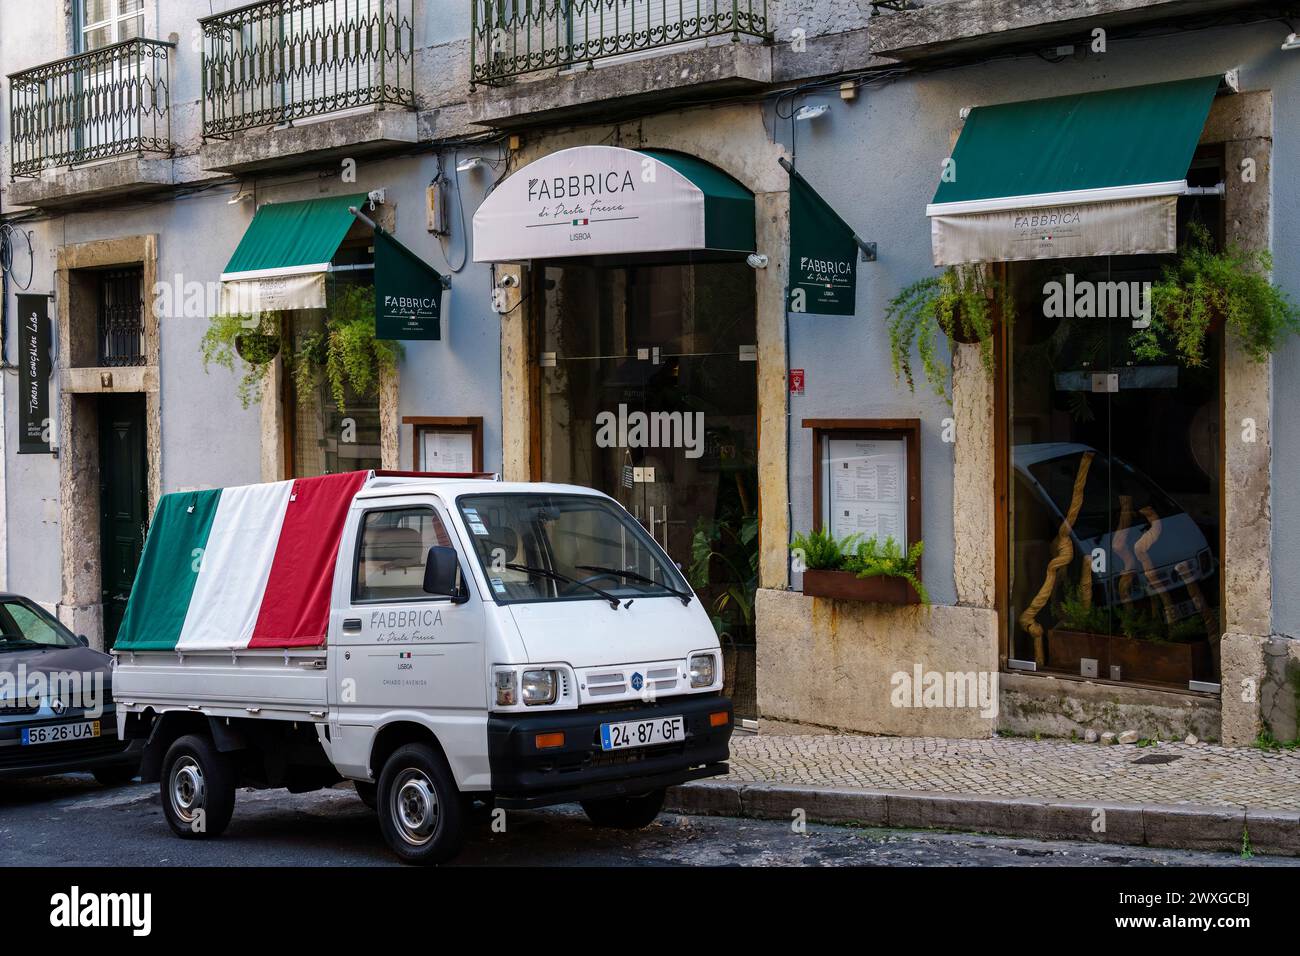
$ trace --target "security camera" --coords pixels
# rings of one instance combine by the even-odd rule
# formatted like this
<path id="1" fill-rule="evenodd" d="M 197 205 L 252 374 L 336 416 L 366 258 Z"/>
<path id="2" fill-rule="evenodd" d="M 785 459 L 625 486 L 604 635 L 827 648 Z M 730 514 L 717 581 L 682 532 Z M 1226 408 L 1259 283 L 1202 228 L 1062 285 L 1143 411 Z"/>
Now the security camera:
<path id="1" fill-rule="evenodd" d="M 746 261 L 749 266 L 755 269 L 763 269 L 767 267 L 769 260 L 767 255 L 759 253 L 752 253 L 747 256 Z"/>
<path id="2" fill-rule="evenodd" d="M 497 280 L 498 286 L 502 288 L 513 288 L 519 286 L 519 278 L 514 272 L 502 274 Z"/>

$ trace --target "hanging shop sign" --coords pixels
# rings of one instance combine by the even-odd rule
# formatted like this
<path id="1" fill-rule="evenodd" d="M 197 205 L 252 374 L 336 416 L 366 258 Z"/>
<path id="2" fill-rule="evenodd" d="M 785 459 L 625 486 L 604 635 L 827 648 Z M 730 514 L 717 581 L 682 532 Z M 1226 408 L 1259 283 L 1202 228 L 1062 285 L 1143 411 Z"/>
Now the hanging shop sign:
<path id="1" fill-rule="evenodd" d="M 855 314 L 858 244 L 854 232 L 805 179 L 790 166 L 785 166 L 790 175 L 790 276 L 787 305 L 790 312 L 829 315 L 851 315 Z"/>
<path id="2" fill-rule="evenodd" d="M 19 329 L 20 362 L 19 367 L 19 454 L 50 454 L 50 446 L 49 383 L 52 365 L 50 354 L 51 330 L 48 307 L 48 297 L 41 295 L 17 295 Z"/>
<path id="3" fill-rule="evenodd" d="M 395 340 L 439 340 L 441 336 L 441 313 L 444 279 L 438 272 L 385 231 L 377 228 L 375 232 L 375 280 L 376 338 Z"/>
<path id="4" fill-rule="evenodd" d="M 475 262 L 515 261 L 579 256 L 707 250 L 747 253 L 755 250 L 755 210 L 753 194 L 740 183 L 710 164 L 685 154 L 594 145 L 564 149 L 541 158 L 508 176 L 481 204 L 473 219 Z"/>

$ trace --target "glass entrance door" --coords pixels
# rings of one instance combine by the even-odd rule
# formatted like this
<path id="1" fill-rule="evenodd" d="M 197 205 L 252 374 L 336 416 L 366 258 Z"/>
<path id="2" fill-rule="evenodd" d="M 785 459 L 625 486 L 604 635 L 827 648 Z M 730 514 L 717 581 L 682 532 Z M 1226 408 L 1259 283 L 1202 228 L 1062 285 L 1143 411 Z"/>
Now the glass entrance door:
<path id="1" fill-rule="evenodd" d="M 1144 362 L 1135 355 L 1130 340 L 1141 321 L 1149 283 L 1159 278 L 1160 257 L 1125 257 L 1010 264 L 1007 277 L 1017 305 L 1007 347 L 1009 428 L 1009 657 L 1048 672 L 1187 689 L 1189 682 L 1218 680 L 1220 402 L 1218 340 L 1213 338 L 1203 368 L 1186 368 L 1172 358 Z"/>
<path id="2" fill-rule="evenodd" d="M 568 265 L 546 267 L 538 294 L 545 297 L 544 319 L 538 336 L 540 465 L 542 479 L 590 486 L 608 494 L 625 506 L 685 572 L 706 606 L 724 645 L 728 685 L 739 713 L 754 715 L 753 664 L 753 602 L 757 581 L 757 366 L 751 350 L 756 341 L 754 274 L 743 262 L 603 267 Z"/>

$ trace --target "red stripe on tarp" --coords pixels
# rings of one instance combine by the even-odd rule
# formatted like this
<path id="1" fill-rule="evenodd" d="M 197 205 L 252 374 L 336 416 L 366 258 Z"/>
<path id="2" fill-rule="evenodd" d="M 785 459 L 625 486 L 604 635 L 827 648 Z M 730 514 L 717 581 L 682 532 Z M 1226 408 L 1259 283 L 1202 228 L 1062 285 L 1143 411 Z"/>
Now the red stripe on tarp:
<path id="1" fill-rule="evenodd" d="M 297 647 L 322 645 L 325 641 L 329 617 L 332 584 L 341 535 L 351 502 L 366 480 L 370 472 L 359 471 L 295 481 L 281 531 L 250 647 Z"/>

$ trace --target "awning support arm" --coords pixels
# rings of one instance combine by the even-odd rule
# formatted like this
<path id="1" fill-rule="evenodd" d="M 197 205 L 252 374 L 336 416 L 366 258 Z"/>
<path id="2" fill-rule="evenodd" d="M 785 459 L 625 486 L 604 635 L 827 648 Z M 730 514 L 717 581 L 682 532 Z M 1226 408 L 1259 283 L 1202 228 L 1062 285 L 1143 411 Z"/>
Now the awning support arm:
<path id="1" fill-rule="evenodd" d="M 378 234 L 386 234 L 386 231 L 375 222 L 363 213 L 356 207 L 350 206 L 348 210 L 355 217 L 364 224 L 371 228 Z M 444 289 L 448 289 L 452 286 L 450 276 L 439 274 Z"/>

